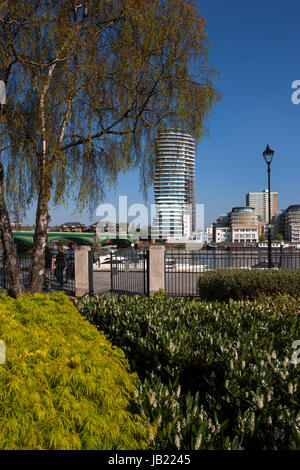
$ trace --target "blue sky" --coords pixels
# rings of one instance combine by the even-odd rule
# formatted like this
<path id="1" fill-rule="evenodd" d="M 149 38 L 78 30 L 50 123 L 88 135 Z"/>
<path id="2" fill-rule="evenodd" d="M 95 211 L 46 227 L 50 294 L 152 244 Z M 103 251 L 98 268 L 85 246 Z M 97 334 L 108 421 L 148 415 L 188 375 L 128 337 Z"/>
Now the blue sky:
<path id="1" fill-rule="evenodd" d="M 214 84 L 223 94 L 223 101 L 216 105 L 208 123 L 209 133 L 196 147 L 196 174 L 197 202 L 205 204 L 205 226 L 211 224 L 220 214 L 228 212 L 232 207 L 245 204 L 245 194 L 250 191 L 259 191 L 267 188 L 267 169 L 262 154 L 267 144 L 276 151 L 272 165 L 272 190 L 279 192 L 279 209 L 285 209 L 289 204 L 300 203 L 300 187 L 299 183 L 300 167 L 300 105 L 294 105 L 291 100 L 292 90 L 291 85 L 294 80 L 300 80 L 300 66 L 299 55 L 300 33 L 299 23 L 300 11 L 300 3 L 295 0 L 251 0 L 199 0 L 200 11 L 208 23 L 208 38 L 212 42 L 210 61 L 221 74 Z M 108 192 L 104 202 L 116 204 L 119 195 L 127 195 L 129 203 L 144 203 L 143 195 L 138 191 L 138 172 L 131 172 L 126 175 L 120 176 L 116 190 Z M 73 220 L 89 223 L 98 219 L 94 215 L 91 219 L 87 213 L 77 214 L 73 207 L 52 209 L 51 214 L 51 225 Z M 34 223 L 34 215 L 31 211 L 26 219 L 28 223 Z M 149 192 L 149 203 L 153 203 L 153 188 Z"/>

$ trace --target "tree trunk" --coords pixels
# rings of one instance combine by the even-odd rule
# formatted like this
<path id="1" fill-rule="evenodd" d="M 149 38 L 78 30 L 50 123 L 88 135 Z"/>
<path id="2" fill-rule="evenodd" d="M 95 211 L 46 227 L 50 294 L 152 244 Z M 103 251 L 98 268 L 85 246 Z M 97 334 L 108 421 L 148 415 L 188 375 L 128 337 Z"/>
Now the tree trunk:
<path id="1" fill-rule="evenodd" d="M 43 186 L 40 190 L 38 200 L 36 215 L 36 219 L 34 241 L 32 259 L 30 274 L 30 282 L 29 289 L 32 294 L 36 292 L 42 292 L 44 280 L 45 266 L 45 250 L 47 242 L 47 235 L 48 225 L 50 218 L 48 205 L 50 197 L 50 193 L 49 184 L 45 181 Z"/>
<path id="2" fill-rule="evenodd" d="M 4 181 L 4 171 L 2 163 L 0 161 L 0 221 L 2 241 L 4 251 L 5 265 L 9 276 L 10 284 L 10 292 L 13 297 L 16 297 L 25 292 L 22 273 L 21 269 L 18 262 L 16 247 L 13 237 L 9 216 L 5 200 Z"/>

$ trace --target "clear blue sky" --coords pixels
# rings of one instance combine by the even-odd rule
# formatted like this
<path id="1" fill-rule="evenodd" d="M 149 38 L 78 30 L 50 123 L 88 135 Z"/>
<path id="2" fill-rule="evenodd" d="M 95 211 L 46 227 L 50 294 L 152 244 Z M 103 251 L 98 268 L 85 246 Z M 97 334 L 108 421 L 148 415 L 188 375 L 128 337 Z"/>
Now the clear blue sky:
<path id="1" fill-rule="evenodd" d="M 300 203 L 300 187 L 299 183 L 300 167 L 300 105 L 293 105 L 291 99 L 292 92 L 291 85 L 294 80 L 300 80 L 300 64 L 299 55 L 300 33 L 299 23 L 300 11 L 300 3 L 295 0 L 199 0 L 200 10 L 208 23 L 208 36 L 212 44 L 210 61 L 220 73 L 220 78 L 215 81 L 216 87 L 223 93 L 223 101 L 216 106 L 208 124 L 210 135 L 196 146 L 196 171 L 197 203 L 205 203 L 205 227 L 213 222 L 219 214 L 226 213 L 234 206 L 245 205 L 245 194 L 250 191 L 260 191 L 267 187 L 267 169 L 261 153 L 268 143 L 275 152 L 272 168 L 272 190 L 279 192 L 279 209 L 285 209 L 291 204 Z M 120 177 L 115 191 L 108 192 L 104 202 L 116 203 L 118 195 L 127 195 L 129 203 L 144 202 L 143 197 L 138 190 L 138 172 L 132 172 Z M 51 225 L 73 220 L 88 223 L 97 220 L 96 216 L 91 218 L 86 214 L 73 213 L 74 207 L 56 209 L 51 211 Z M 33 211 L 27 217 L 27 223 L 34 223 Z M 149 203 L 153 202 L 153 189 L 149 193 Z"/>

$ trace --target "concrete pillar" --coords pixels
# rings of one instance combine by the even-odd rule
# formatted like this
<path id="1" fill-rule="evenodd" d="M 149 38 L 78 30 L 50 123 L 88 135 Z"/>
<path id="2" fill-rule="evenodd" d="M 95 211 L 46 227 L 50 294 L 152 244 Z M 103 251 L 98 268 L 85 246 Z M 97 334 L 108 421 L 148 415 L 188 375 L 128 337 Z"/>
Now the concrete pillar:
<path id="1" fill-rule="evenodd" d="M 149 248 L 149 267 L 148 265 L 149 273 L 149 295 L 153 296 L 155 292 L 159 291 L 159 289 L 165 290 L 165 247 L 162 245 L 151 245 Z"/>
<path id="2" fill-rule="evenodd" d="M 80 245 L 75 247 L 74 261 L 75 265 L 75 297 L 81 297 L 86 294 L 90 293 L 90 289 L 89 262 L 89 252 L 92 248 L 89 246 Z"/>

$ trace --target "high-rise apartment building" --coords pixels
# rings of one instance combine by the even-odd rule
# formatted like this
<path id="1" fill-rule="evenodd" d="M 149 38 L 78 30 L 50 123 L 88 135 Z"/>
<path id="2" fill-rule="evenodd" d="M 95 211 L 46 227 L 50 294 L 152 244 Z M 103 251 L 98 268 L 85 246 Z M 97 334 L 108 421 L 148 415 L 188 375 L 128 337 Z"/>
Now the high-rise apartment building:
<path id="1" fill-rule="evenodd" d="M 152 238 L 157 238 L 180 237 L 190 235 L 190 233 L 196 230 L 195 175 L 195 142 L 191 135 L 183 131 L 170 129 L 170 130 L 160 132 L 156 140 L 156 158 L 155 169 L 154 192 L 156 211 L 152 229 Z"/>
<path id="2" fill-rule="evenodd" d="M 267 189 L 261 192 L 249 192 L 246 196 L 246 205 L 255 209 L 256 214 L 262 222 L 269 222 L 269 212 L 268 199 L 269 193 Z M 271 218 L 278 213 L 278 192 L 271 192 Z"/>

